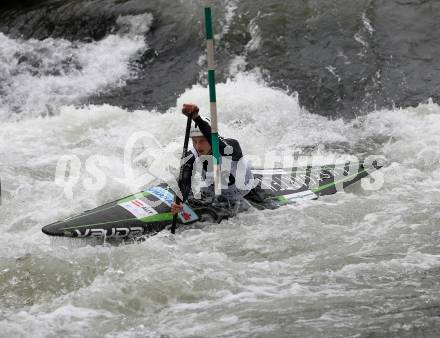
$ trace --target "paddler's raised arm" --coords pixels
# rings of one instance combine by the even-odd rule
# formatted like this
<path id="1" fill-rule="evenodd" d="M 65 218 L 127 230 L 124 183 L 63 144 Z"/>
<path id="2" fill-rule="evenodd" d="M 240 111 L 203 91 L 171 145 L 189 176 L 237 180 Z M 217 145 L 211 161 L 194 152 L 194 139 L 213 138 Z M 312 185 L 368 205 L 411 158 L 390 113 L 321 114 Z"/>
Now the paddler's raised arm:
<path id="1" fill-rule="evenodd" d="M 192 104 L 184 104 L 183 106 L 182 113 L 186 116 L 190 116 L 200 131 L 208 142 L 212 148 L 212 141 L 211 128 L 210 124 L 201 117 L 198 113 L 200 109 L 196 105 Z M 242 152 L 240 146 L 233 144 L 232 147 L 232 160 L 239 160 L 242 156 Z M 220 154 L 225 155 L 225 149 L 228 145 L 220 136 L 219 141 L 219 148 Z M 231 153 L 226 154 L 231 156 Z"/>
<path id="2" fill-rule="evenodd" d="M 194 122 L 208 142 L 210 146 L 212 146 L 211 133 L 211 127 L 207 121 L 203 120 L 199 114 L 199 109 L 197 105 L 191 104 L 184 104 L 182 109 L 182 113 L 186 116 L 191 117 Z"/>
<path id="3" fill-rule="evenodd" d="M 203 120 L 201 116 L 197 113 L 192 119 L 198 127 L 211 146 L 212 146 L 212 142 L 211 127 L 209 123 L 207 121 Z"/>

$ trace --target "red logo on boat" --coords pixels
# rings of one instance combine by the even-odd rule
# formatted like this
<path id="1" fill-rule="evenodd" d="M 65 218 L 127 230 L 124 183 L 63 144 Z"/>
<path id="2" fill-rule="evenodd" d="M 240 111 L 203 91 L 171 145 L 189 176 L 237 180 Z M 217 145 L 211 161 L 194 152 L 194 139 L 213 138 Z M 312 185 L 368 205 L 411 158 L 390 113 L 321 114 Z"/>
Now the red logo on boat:
<path id="1" fill-rule="evenodd" d="M 182 214 L 182 218 L 183 217 L 185 221 L 187 221 L 191 219 L 191 215 L 187 212 L 183 212 Z"/>

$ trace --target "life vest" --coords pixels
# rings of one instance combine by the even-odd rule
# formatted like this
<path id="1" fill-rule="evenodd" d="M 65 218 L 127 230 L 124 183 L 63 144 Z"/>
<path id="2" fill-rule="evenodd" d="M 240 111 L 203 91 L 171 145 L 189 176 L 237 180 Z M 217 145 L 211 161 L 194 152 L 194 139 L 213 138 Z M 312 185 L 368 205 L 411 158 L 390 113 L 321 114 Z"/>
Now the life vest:
<path id="1" fill-rule="evenodd" d="M 221 159 L 221 168 L 223 181 L 222 184 L 222 196 L 228 200 L 235 201 L 243 198 L 253 187 L 253 175 L 251 171 L 251 168 L 247 160 L 242 156 L 239 161 L 233 161 L 231 157 L 225 154 Z M 203 160 L 203 156 L 200 156 L 194 148 L 189 148 L 195 159 L 193 167 L 193 177 L 201 167 L 202 172 L 200 172 L 202 180 L 204 180 L 206 185 L 209 185 L 204 189 L 204 193 L 213 194 L 214 192 L 212 162 L 212 155 L 206 155 L 210 157 Z M 229 174 L 229 176 L 226 180 L 227 174 Z"/>

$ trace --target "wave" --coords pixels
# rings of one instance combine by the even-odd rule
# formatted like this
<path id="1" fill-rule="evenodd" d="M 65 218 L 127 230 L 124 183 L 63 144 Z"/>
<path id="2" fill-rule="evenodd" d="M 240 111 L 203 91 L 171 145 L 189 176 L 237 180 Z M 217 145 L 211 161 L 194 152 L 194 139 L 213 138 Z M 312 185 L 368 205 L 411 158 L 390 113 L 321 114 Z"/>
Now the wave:
<path id="1" fill-rule="evenodd" d="M 438 2 L 426 1 L 419 3 L 379 3 L 369 0 L 354 0 L 342 8 L 338 1 L 323 0 L 311 2 L 281 3 L 277 1 L 224 0 L 216 3 L 214 7 L 217 55 L 217 75 L 220 82 L 233 77 L 240 71 L 260 70 L 266 81 L 275 87 L 298 93 L 300 104 L 312 112 L 327 116 L 351 118 L 382 108 L 414 106 L 431 98 L 437 102 L 440 82 L 436 62 L 439 52 L 436 33 Z M 165 111 L 174 105 L 179 95 L 192 85 L 207 81 L 203 58 L 204 50 L 202 1 L 180 1 L 162 0 L 148 3 L 138 0 L 125 1 L 99 0 L 92 3 L 85 1 L 39 1 L 27 7 L 6 8 L 0 15 L 0 30 L 11 39 L 61 39 L 71 41 L 91 40 L 97 42 L 111 35 L 119 16 L 152 13 L 154 18 L 151 29 L 143 33 L 149 47 L 133 60 L 134 67 L 139 69 L 137 76 L 105 93 L 98 90 L 87 99 L 88 103 L 117 105 L 128 109 L 155 108 Z M 126 48 L 123 42 L 112 51 Z"/>
<path id="2" fill-rule="evenodd" d="M 62 39 L 47 38 L 41 41 L 33 39 L 11 39 L 0 32 L 0 47 L 3 51 L 0 57 L 0 82 L 2 86 L 0 98 L 0 116 L 1 120 L 24 118 L 32 116 L 56 115 L 61 105 L 74 104 L 79 104 L 88 97 L 116 87 L 123 87 L 127 80 L 136 76 L 139 69 L 132 66 L 131 61 L 148 48 L 143 36 L 150 28 L 153 19 L 151 14 L 134 16 L 122 16 L 117 19 L 114 33 L 99 41 L 91 42 L 73 42 Z"/>

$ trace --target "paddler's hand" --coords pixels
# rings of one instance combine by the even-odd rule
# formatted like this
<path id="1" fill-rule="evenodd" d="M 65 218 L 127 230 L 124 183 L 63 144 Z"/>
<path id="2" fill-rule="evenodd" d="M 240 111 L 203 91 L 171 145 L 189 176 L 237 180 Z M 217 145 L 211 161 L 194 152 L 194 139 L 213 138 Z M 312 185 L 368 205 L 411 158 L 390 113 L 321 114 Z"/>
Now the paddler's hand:
<path id="1" fill-rule="evenodd" d="M 197 105 L 193 104 L 183 104 L 182 112 L 185 116 L 190 117 L 194 120 L 194 119 L 198 117 L 198 115 L 199 109 Z"/>
<path id="2" fill-rule="evenodd" d="M 174 202 L 171 205 L 171 211 L 172 215 L 174 215 L 182 211 L 183 209 L 183 205 L 182 203 L 178 204 Z"/>

